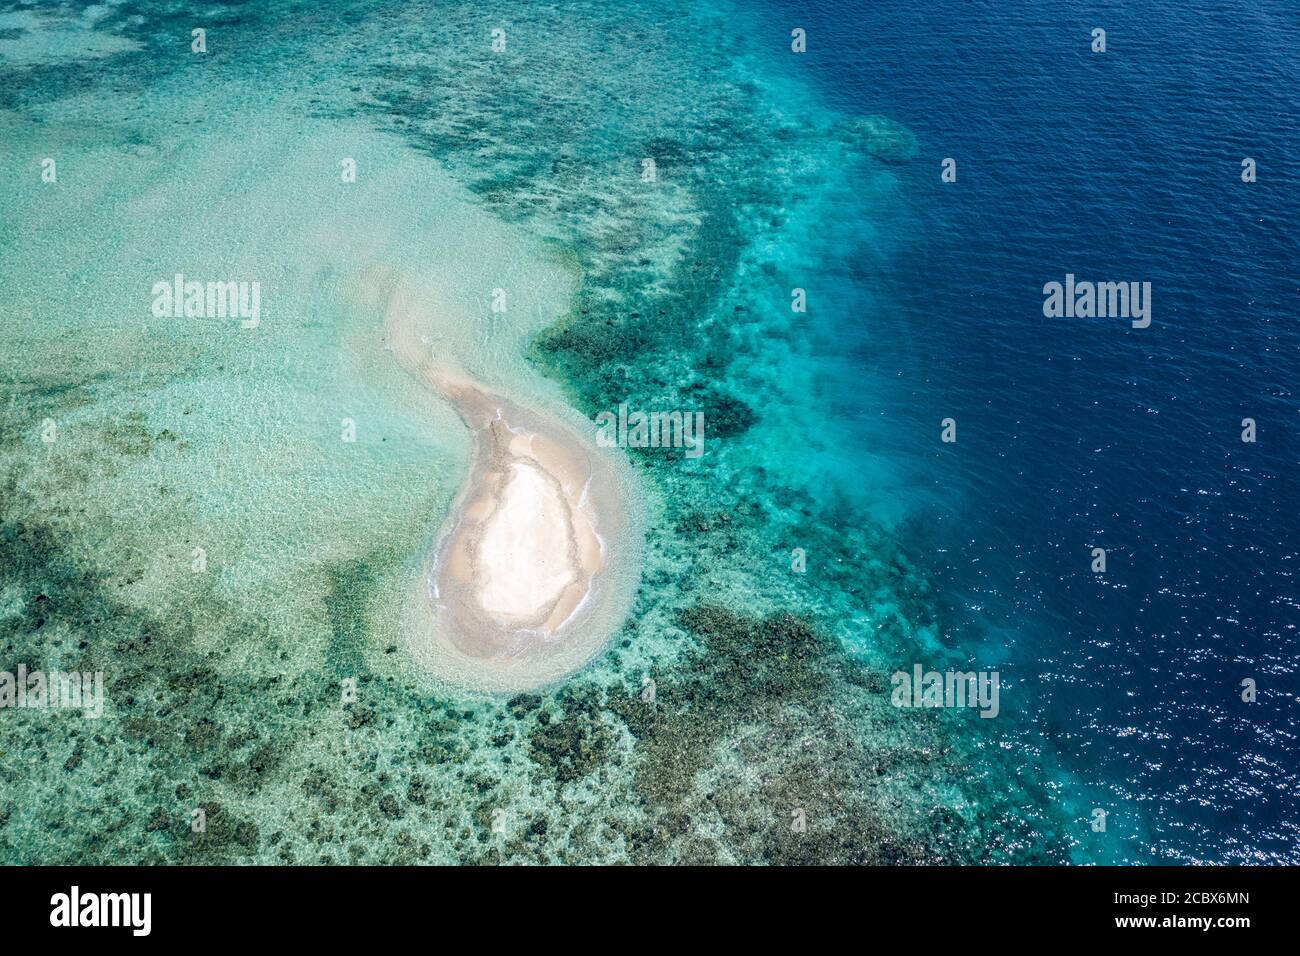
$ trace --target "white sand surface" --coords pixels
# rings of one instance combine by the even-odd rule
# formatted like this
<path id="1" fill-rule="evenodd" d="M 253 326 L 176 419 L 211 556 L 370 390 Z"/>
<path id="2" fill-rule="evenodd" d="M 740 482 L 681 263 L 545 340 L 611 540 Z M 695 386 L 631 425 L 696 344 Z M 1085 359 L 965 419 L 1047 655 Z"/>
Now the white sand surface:
<path id="1" fill-rule="evenodd" d="M 436 545 L 411 595 L 405 636 L 414 656 L 440 677 L 483 690 L 510 691 L 551 683 L 584 664 L 604 645 L 626 617 L 639 573 L 641 535 L 638 508 L 626 498 L 632 482 L 625 459 L 594 446 L 594 426 L 585 434 L 559 416 L 491 391 L 467 377 L 420 336 L 423 319 L 415 299 L 393 275 L 373 274 L 360 283 L 363 296 L 378 297 L 384 316 L 385 346 L 402 366 L 455 408 L 473 435 L 471 466 Z"/>
<path id="2" fill-rule="evenodd" d="M 557 481 L 533 464 L 517 461 L 512 463 L 496 507 L 484 523 L 478 551 L 478 601 L 485 611 L 500 620 L 527 622 L 554 605 L 566 587 L 575 581 L 581 570 L 575 563 L 576 549 L 567 506 Z"/>

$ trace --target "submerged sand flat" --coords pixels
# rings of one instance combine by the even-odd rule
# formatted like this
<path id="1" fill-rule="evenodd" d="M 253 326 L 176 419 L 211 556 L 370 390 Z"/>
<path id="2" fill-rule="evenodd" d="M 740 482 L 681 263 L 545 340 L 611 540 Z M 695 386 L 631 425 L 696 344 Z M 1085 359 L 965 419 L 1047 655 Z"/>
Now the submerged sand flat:
<path id="1" fill-rule="evenodd" d="M 503 396 L 468 378 L 433 348 L 421 331 L 428 323 L 399 279 L 370 276 L 365 293 L 382 297 L 385 347 L 406 370 L 454 407 L 472 434 L 471 466 L 422 573 L 408 594 L 404 634 L 413 656 L 437 677 L 479 690 L 508 691 L 531 688 L 554 681 L 585 663 L 604 645 L 627 613 L 638 576 L 640 529 L 626 491 L 625 463 L 604 454 L 560 418 Z"/>

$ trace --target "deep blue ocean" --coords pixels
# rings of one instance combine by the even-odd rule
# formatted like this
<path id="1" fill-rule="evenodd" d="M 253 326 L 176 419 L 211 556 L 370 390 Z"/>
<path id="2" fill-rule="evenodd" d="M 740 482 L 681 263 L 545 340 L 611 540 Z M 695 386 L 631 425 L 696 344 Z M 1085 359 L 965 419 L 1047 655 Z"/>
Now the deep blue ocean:
<path id="1" fill-rule="evenodd" d="M 773 3 L 773 19 L 807 29 L 807 64 L 827 98 L 845 112 L 885 114 L 916 132 L 919 156 L 898 170 L 907 209 L 898 212 L 902 247 L 888 270 L 856 269 L 848 251 L 839 275 L 870 287 L 880 306 L 865 314 L 846 308 L 826 321 L 827 353 L 854 355 L 837 389 L 837 417 L 859 420 L 880 453 L 902 464 L 911 504 L 907 535 L 951 601 L 949 639 L 967 642 L 972 660 L 1001 668 L 1020 736 L 1042 735 L 1121 836 L 1116 861 L 1297 861 L 1300 705 L 1300 521 L 1296 466 L 1300 451 L 1300 280 L 1297 276 L 1300 7 L 1293 3 L 872 3 Z M 1071 274 L 1094 281 L 1150 281 L 1153 322 L 1143 330 L 1115 318 L 1044 318 L 1043 285 Z M 860 380 L 891 380 L 889 407 L 861 403 Z M 957 443 L 938 442 L 941 419 L 957 420 Z M 1090 570 L 1094 547 L 1108 551 L 1105 574 Z M 1091 51 L 1092 28 L 1106 30 L 1106 52 Z M 943 159 L 957 160 L 956 182 L 941 181 Z M 1257 442 L 1242 441 L 1244 418 L 1256 420 Z M 1258 181 L 1241 180 L 1246 157 L 1256 160 Z M 1257 701 L 1243 702 L 1244 679 L 1256 681 Z"/>

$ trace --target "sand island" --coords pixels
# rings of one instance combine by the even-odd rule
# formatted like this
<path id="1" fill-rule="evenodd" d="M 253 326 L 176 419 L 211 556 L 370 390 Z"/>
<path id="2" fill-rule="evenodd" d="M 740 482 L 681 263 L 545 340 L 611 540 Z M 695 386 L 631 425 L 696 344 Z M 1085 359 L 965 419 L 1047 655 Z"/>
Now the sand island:
<path id="1" fill-rule="evenodd" d="M 636 509 L 627 497 L 631 471 L 619 453 L 596 449 L 594 438 L 554 414 L 522 404 L 471 380 L 430 347 L 423 335 L 420 311 L 400 283 L 387 282 L 384 304 L 384 346 L 411 375 L 453 406 L 472 434 L 471 466 L 421 575 L 407 598 L 405 636 L 413 656 L 439 678 L 481 690 L 512 691 L 544 685 L 566 675 L 590 659 L 618 628 L 629 609 L 639 570 L 641 532 Z"/>

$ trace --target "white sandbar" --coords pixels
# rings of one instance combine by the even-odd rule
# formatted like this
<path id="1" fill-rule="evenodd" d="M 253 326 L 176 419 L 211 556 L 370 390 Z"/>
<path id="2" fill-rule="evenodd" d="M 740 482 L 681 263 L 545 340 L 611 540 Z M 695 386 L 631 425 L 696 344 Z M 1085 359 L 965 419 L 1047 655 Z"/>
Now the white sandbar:
<path id="1" fill-rule="evenodd" d="M 420 341 L 421 316 L 399 281 L 385 275 L 366 281 L 365 295 L 380 295 L 385 317 L 385 346 L 402 366 L 455 408 L 473 436 L 471 467 L 420 578 L 412 584 L 403 631 L 413 656 L 438 677 L 480 690 L 515 691 L 554 682 L 589 661 L 620 626 L 629 609 L 639 574 L 641 534 L 638 510 L 626 498 L 632 480 L 625 460 L 594 446 L 594 425 L 587 436 L 555 415 L 522 404 L 471 381 Z"/>

